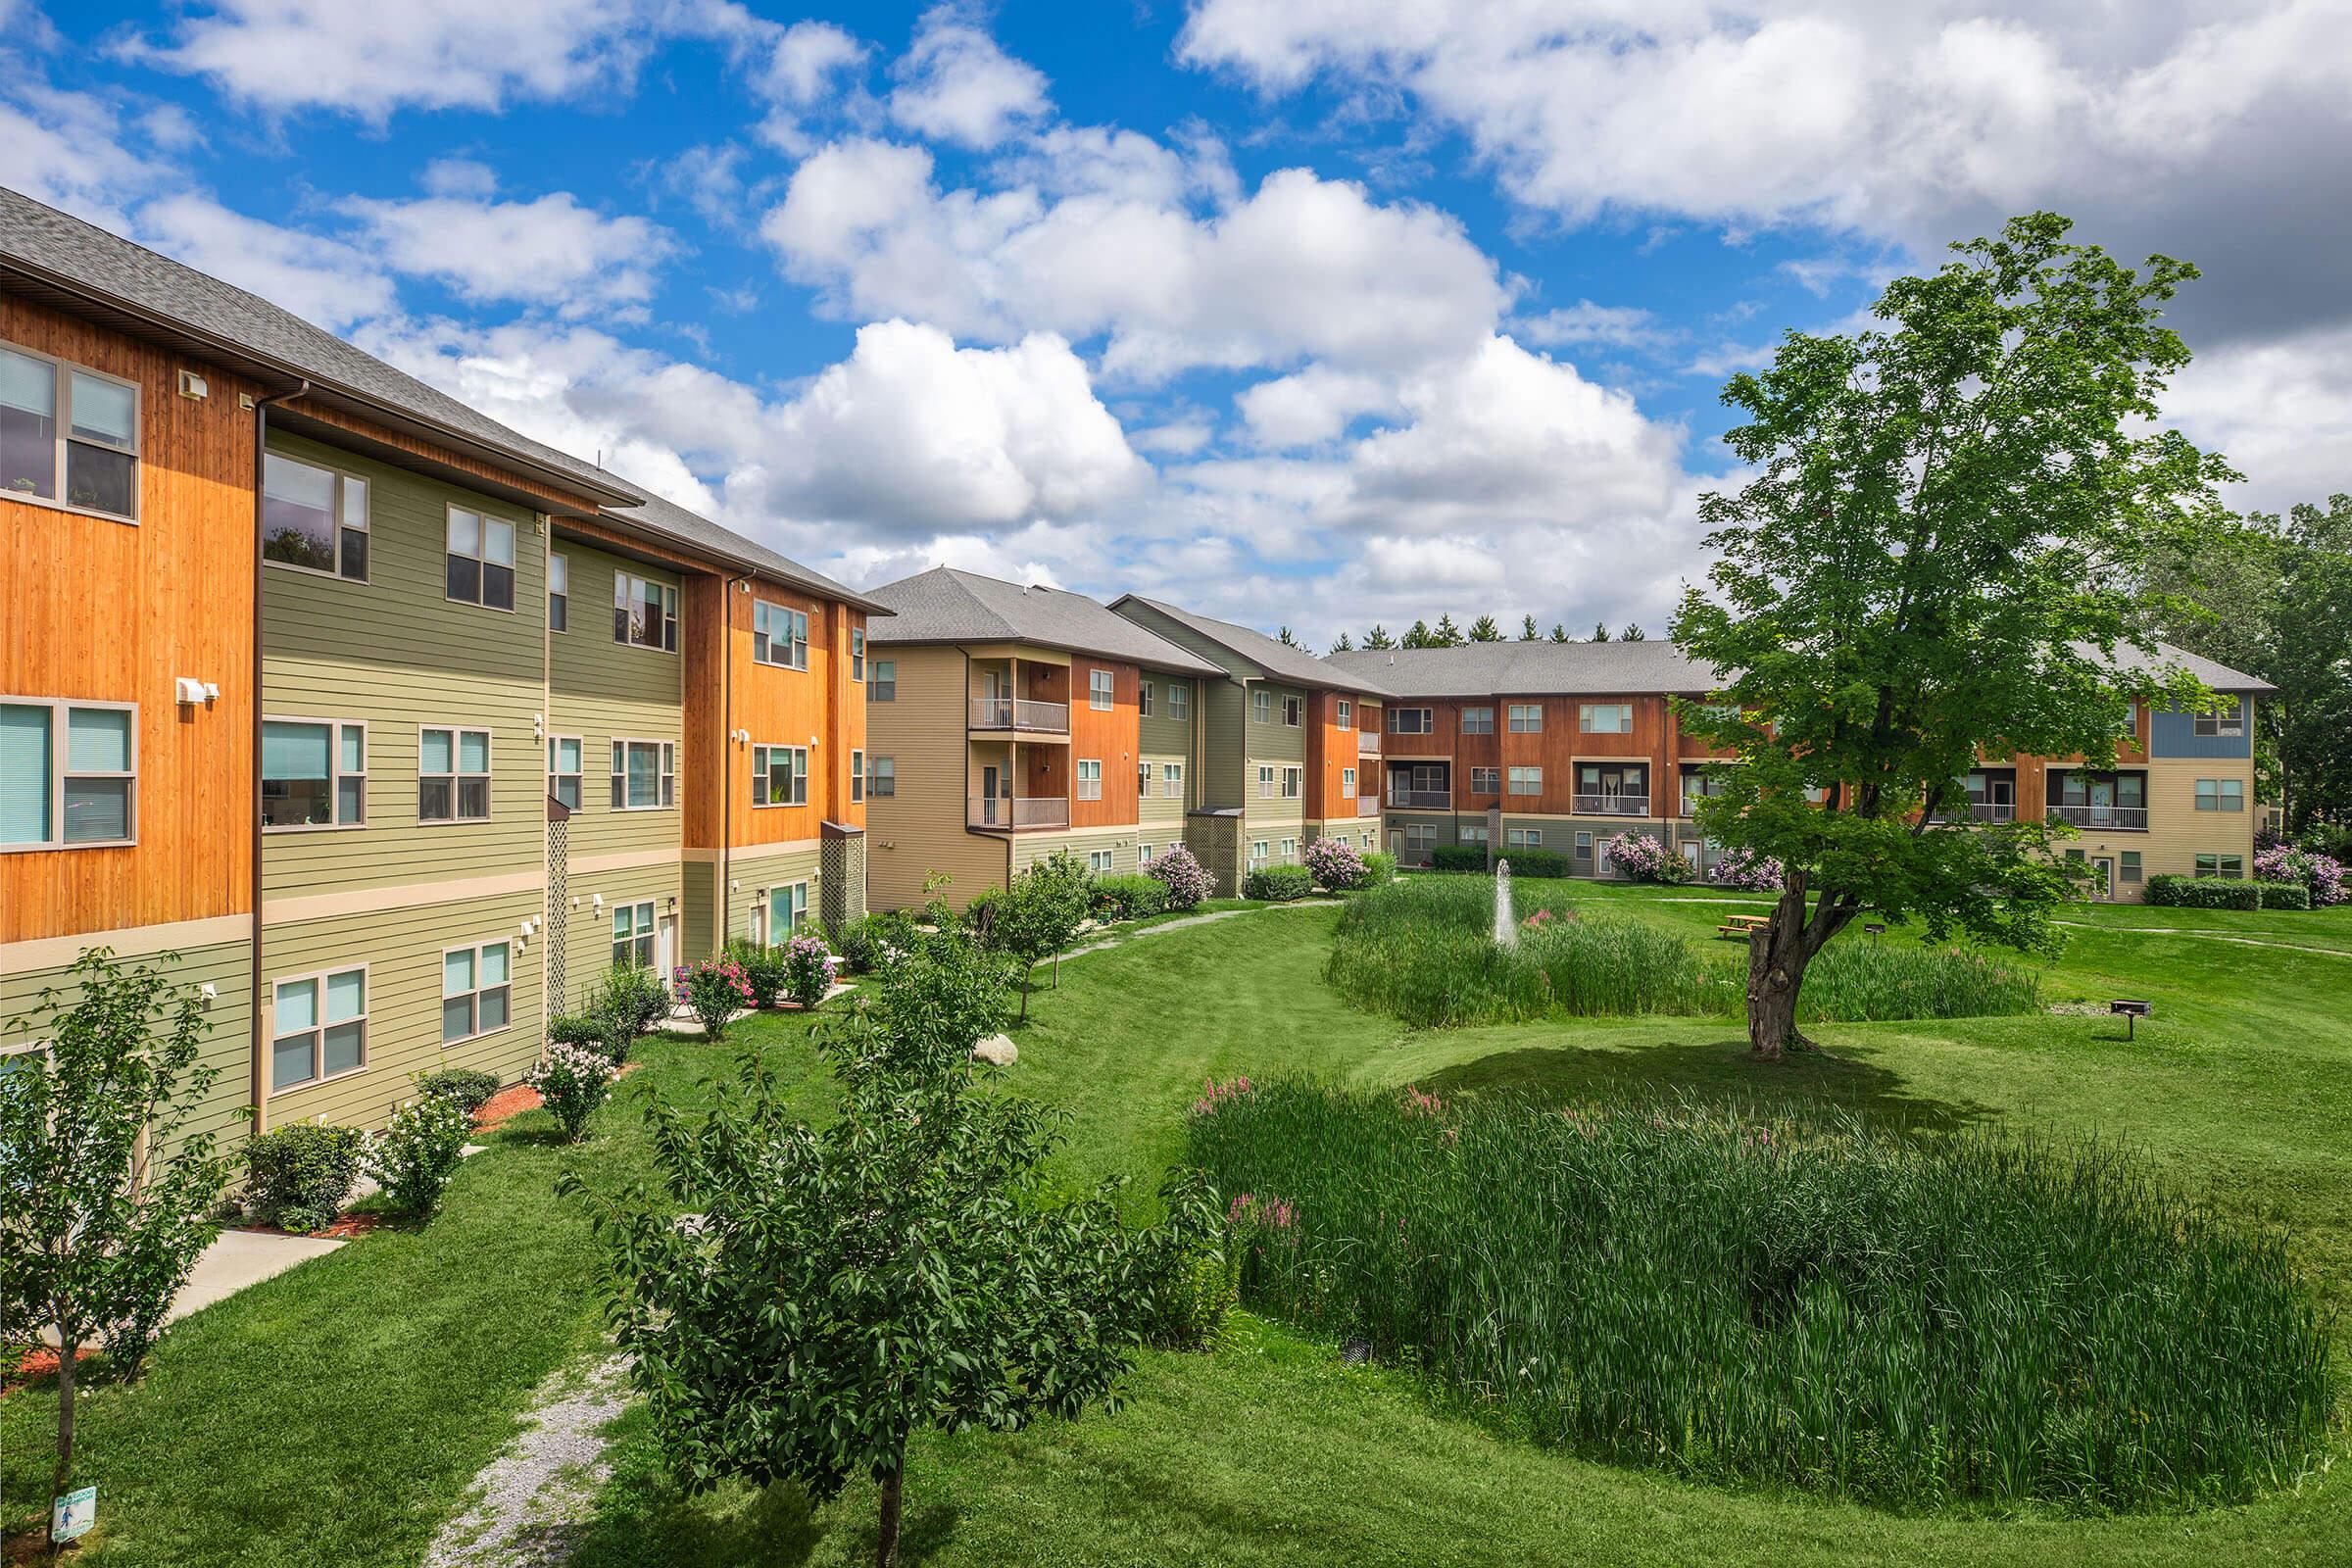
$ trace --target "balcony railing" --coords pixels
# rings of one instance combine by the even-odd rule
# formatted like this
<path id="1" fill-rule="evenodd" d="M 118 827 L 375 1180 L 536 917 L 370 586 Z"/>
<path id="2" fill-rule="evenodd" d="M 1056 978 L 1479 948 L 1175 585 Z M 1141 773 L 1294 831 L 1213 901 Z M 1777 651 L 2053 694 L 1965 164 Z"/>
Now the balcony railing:
<path id="1" fill-rule="evenodd" d="M 2089 805 L 2051 805 L 2046 808 L 2048 817 L 2082 827 L 2127 831 L 2145 831 L 2147 827 L 2147 808 Z"/>
<path id="2" fill-rule="evenodd" d="M 1642 816 L 1648 816 L 1649 799 L 1646 795 L 1606 794 L 1578 794 L 1573 797 L 1573 811 L 1579 814 L 1596 814 Z"/>
<path id="3" fill-rule="evenodd" d="M 1068 708 L 1066 704 L 1002 697 L 971 698 L 969 727 L 976 730 L 1002 730 L 1066 733 L 1068 729 Z"/>
<path id="4" fill-rule="evenodd" d="M 1380 733 L 1360 730 L 1357 733 L 1357 756 L 1362 757 L 1378 757 L 1382 749 Z"/>
<path id="5" fill-rule="evenodd" d="M 1069 802 L 1059 797 L 971 797 L 968 803 L 968 823 L 975 827 L 1003 830 L 1033 828 L 1065 828 L 1069 822 Z"/>
<path id="6" fill-rule="evenodd" d="M 1450 792 L 1446 790 L 1418 790 L 1406 788 L 1392 788 L 1387 795 L 1390 808 L 1415 809 L 1450 809 Z"/>
<path id="7" fill-rule="evenodd" d="M 1357 817 L 1378 817 L 1382 808 L 1380 800 L 1374 796 L 1359 796 L 1355 802 Z"/>
<path id="8" fill-rule="evenodd" d="M 1955 824 L 1965 821 L 1987 822 L 2007 822 L 2015 820 L 2015 807 L 2013 803 L 1970 803 L 1964 815 L 1957 808 L 1948 808 L 1937 811 L 1931 820 L 1941 824 Z"/>

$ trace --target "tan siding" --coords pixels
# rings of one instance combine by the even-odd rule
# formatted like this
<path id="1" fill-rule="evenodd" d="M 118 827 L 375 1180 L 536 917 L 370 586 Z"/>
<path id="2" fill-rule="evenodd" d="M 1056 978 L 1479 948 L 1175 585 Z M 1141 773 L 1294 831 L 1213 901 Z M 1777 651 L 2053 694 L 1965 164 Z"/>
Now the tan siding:
<path id="1" fill-rule="evenodd" d="M 576 1011 L 612 966 L 612 919 L 615 908 L 651 901 L 658 916 L 675 919 L 680 938 L 676 961 L 688 961 L 705 954 L 690 946 L 683 868 L 675 864 L 599 872 L 572 871 L 568 876 L 565 920 L 565 995 L 557 1010 Z"/>
<path id="2" fill-rule="evenodd" d="M 752 929 L 752 910 L 763 906 L 770 888 L 802 882 L 808 883 L 808 908 L 811 919 L 816 918 L 821 907 L 820 847 L 812 844 L 737 862 L 733 880 L 739 885 L 731 898 L 729 939 L 749 939 Z"/>
<path id="3" fill-rule="evenodd" d="M 884 646 L 879 653 L 897 662 L 897 702 L 868 705 L 869 756 L 893 757 L 897 765 L 896 797 L 868 799 L 868 906 L 879 910 L 921 905 L 926 874 L 935 869 L 951 875 L 950 902 L 959 907 L 981 889 L 1003 885 L 1007 856 L 1003 840 L 966 831 L 968 756 L 965 660 L 957 648 Z"/>

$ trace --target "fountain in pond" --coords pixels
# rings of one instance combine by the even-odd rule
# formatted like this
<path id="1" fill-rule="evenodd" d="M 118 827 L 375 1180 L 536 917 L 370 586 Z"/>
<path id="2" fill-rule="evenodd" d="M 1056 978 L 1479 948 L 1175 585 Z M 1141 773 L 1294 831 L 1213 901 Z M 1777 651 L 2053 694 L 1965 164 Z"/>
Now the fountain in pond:
<path id="1" fill-rule="evenodd" d="M 1507 859 L 1498 859 L 1495 868 L 1495 897 L 1494 940 L 1501 947 L 1516 947 L 1518 939 L 1518 929 L 1514 914 L 1509 866 Z"/>

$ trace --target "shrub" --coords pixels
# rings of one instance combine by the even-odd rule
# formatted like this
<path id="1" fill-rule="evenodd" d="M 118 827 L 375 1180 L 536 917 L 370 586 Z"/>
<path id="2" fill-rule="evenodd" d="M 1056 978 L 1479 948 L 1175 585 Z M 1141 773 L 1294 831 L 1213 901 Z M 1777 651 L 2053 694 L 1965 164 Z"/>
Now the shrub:
<path id="1" fill-rule="evenodd" d="M 668 1016 L 671 1001 L 665 979 L 651 967 L 616 965 L 608 970 L 591 996 L 587 1010 L 591 1015 L 602 1014 L 611 1019 L 614 1030 L 623 1030 L 631 1041 Z"/>
<path id="2" fill-rule="evenodd" d="M 1171 847 L 1149 864 L 1145 873 L 1167 888 L 1167 908 L 1174 910 L 1191 909 L 1208 898 L 1214 889 L 1209 875 L 1186 845 L 1178 844 Z"/>
<path id="3" fill-rule="evenodd" d="M 478 1069 L 465 1068 L 442 1068 L 419 1076 L 416 1083 L 420 1095 L 445 1100 L 455 1104 L 470 1119 L 501 1088 L 497 1074 Z"/>
<path id="4" fill-rule="evenodd" d="M 2346 899 L 2343 864 L 2330 856 L 2290 843 L 2279 842 L 2258 847 L 2251 866 L 2256 879 L 2266 883 L 2291 883 L 2306 889 L 2307 901 L 2299 905 L 2283 901 L 2275 903 L 2266 891 L 2264 907 L 2318 907 L 2335 905 Z"/>
<path id="5" fill-rule="evenodd" d="M 2299 882 L 2261 881 L 2258 885 L 2260 889 L 2261 906 L 2266 909 L 2278 908 L 2307 910 L 2313 907 L 2313 897 L 2309 885 Z"/>
<path id="6" fill-rule="evenodd" d="M 1200 1171 L 1180 1166 L 1166 1177 L 1160 1190 L 1163 1219 L 1152 1235 L 1154 1250 L 1148 1263 L 1151 1279 L 1149 1340 L 1164 1348 L 1211 1349 L 1223 1339 L 1230 1315 L 1239 1298 L 1241 1255 L 1215 1190 Z"/>
<path id="7" fill-rule="evenodd" d="M 618 1069 L 603 1054 L 567 1045 L 554 1043 L 525 1080 L 541 1097 L 566 1142 L 577 1143 L 583 1138 L 590 1115 L 608 1100 Z"/>
<path id="8" fill-rule="evenodd" d="M 739 939 L 728 944 L 727 953 L 742 972 L 751 993 L 750 1006 L 762 1010 L 772 1007 L 788 990 L 787 963 L 783 949 Z"/>
<path id="9" fill-rule="evenodd" d="M 1688 881 L 1691 875 L 1688 863 L 1667 845 L 1663 838 L 1648 833 L 1624 832 L 1601 841 L 1614 871 L 1636 882 L 1674 884 Z"/>
<path id="10" fill-rule="evenodd" d="M 550 1019 L 546 1031 L 547 1040 L 576 1045 L 601 1046 L 606 1039 L 609 1026 L 605 1017 L 594 1013 L 583 1012 L 558 1015 Z"/>
<path id="11" fill-rule="evenodd" d="M 833 987 L 840 968 L 839 961 L 821 939 L 810 933 L 794 936 L 783 949 L 775 950 L 780 956 L 784 992 L 795 1004 L 804 1010 L 812 1010 L 820 1005 Z"/>
<path id="12" fill-rule="evenodd" d="M 730 957 L 701 959 L 689 969 L 686 980 L 687 1005 L 702 1025 L 708 1040 L 720 1040 L 728 1023 L 739 1011 L 754 1004 L 754 991 L 741 965 Z"/>
<path id="13" fill-rule="evenodd" d="M 1093 884 L 1093 911 L 1098 919 L 1119 920 L 1140 918 L 1163 912 L 1169 906 L 1169 893 L 1166 885 L 1146 873 L 1098 877 Z"/>
<path id="14" fill-rule="evenodd" d="M 1313 874 L 1303 865 L 1275 864 L 1264 867 L 1248 875 L 1244 887 L 1244 896 L 1249 899 L 1271 902 L 1287 902 L 1306 897 L 1312 893 L 1314 884 Z"/>
<path id="15" fill-rule="evenodd" d="M 1394 880 L 1398 869 L 1396 856 L 1381 852 L 1368 852 L 1362 857 L 1365 867 L 1364 886 L 1376 886 L 1388 883 Z"/>
<path id="16" fill-rule="evenodd" d="M 377 1183 L 394 1212 L 416 1219 L 427 1217 L 437 1208 L 442 1195 L 458 1168 L 471 1128 L 471 1110 L 456 1099 L 428 1091 L 396 1110 L 385 1128 L 370 1139 L 363 1159 L 364 1168 Z"/>
<path id="17" fill-rule="evenodd" d="M 1559 852 L 1530 846 L 1506 850 L 1495 858 L 1508 860 L 1515 877 L 1563 878 L 1570 874 L 1567 858 Z M 1478 845 L 1437 846 L 1432 852 L 1432 869 L 1446 871 L 1486 872 L 1490 870 L 1486 847 Z"/>
<path id="18" fill-rule="evenodd" d="M 1707 881 L 1718 886 L 1737 890 L 1780 892 L 1785 884 L 1784 868 L 1777 858 L 1743 848 L 1725 850 L 1707 872 Z"/>
<path id="19" fill-rule="evenodd" d="M 1335 892 L 1350 891 L 1367 884 L 1368 874 L 1361 852 L 1343 840 L 1324 836 L 1306 845 L 1301 858 L 1316 884 Z"/>
<path id="20" fill-rule="evenodd" d="M 2261 886 L 2250 880 L 2216 878 L 2200 878 L 2172 874 L 2161 874 L 2147 877 L 2143 901 L 2152 905 L 2208 909 L 2256 909 L 2261 906 Z"/>
<path id="21" fill-rule="evenodd" d="M 833 947 L 851 974 L 860 975 L 872 972 L 907 947 L 913 922 L 904 913 L 871 913 L 836 924 L 831 931 Z"/>
<path id="22" fill-rule="evenodd" d="M 2105 1507 L 2232 1500 L 2298 1475 L 2325 1442 L 2332 1396 L 2329 1336 L 2277 1240 L 2228 1229 L 2113 1149 L 1969 1135 L 1927 1142 L 1840 1118 L 1765 1120 L 1665 1101 L 1558 1107 L 1511 1096 L 1457 1102 L 1279 1082 L 1216 1103 L 1188 1121 L 1188 1154 L 1233 1201 L 1250 1244 L 1244 1255 L 1244 1300 L 1321 1334 L 1354 1336 L 1544 1443 L 1711 1480 L 1791 1485 L 1895 1506 L 1961 1498 Z"/>
<path id="23" fill-rule="evenodd" d="M 318 1230 L 332 1221 L 348 1199 L 360 1170 L 367 1136 L 358 1129 L 318 1123 L 296 1123 L 255 1136 L 245 1146 L 247 1210 L 261 1219 L 297 1233 Z"/>
<path id="24" fill-rule="evenodd" d="M 1441 871 L 1487 872 L 1490 868 L 1487 846 L 1475 844 L 1435 845 L 1431 852 L 1431 868 Z"/>

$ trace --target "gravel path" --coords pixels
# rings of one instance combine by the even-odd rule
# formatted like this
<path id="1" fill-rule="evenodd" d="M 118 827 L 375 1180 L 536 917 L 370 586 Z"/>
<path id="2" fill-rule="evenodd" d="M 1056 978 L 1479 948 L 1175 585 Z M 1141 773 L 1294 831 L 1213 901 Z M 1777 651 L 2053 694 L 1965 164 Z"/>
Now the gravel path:
<path id="1" fill-rule="evenodd" d="M 567 1561 L 598 1488 L 609 1474 L 602 1429 L 621 1412 L 625 1396 L 623 1356 L 613 1350 L 584 1366 L 562 1369 L 535 1393 L 526 1428 L 475 1478 L 476 1499 L 443 1527 L 423 1560 L 422 1568 L 556 1568 Z"/>
<path id="2" fill-rule="evenodd" d="M 1250 908 L 1221 910 L 1190 916 L 1129 932 L 1121 936 L 1070 950 L 1061 956 L 1064 960 L 1088 954 L 1110 950 L 1158 934 L 1241 916 L 1284 908 L 1339 906 L 1344 901 L 1326 898 L 1300 900 Z"/>
<path id="3" fill-rule="evenodd" d="M 2155 935 L 2189 937 L 2234 944 L 2283 950 L 2352 959 L 2352 952 L 2248 937 L 2235 936 L 2199 929 L 2127 926 L 2114 926 L 2076 921 L 2056 920 L 2053 924 L 2107 934 Z"/>

